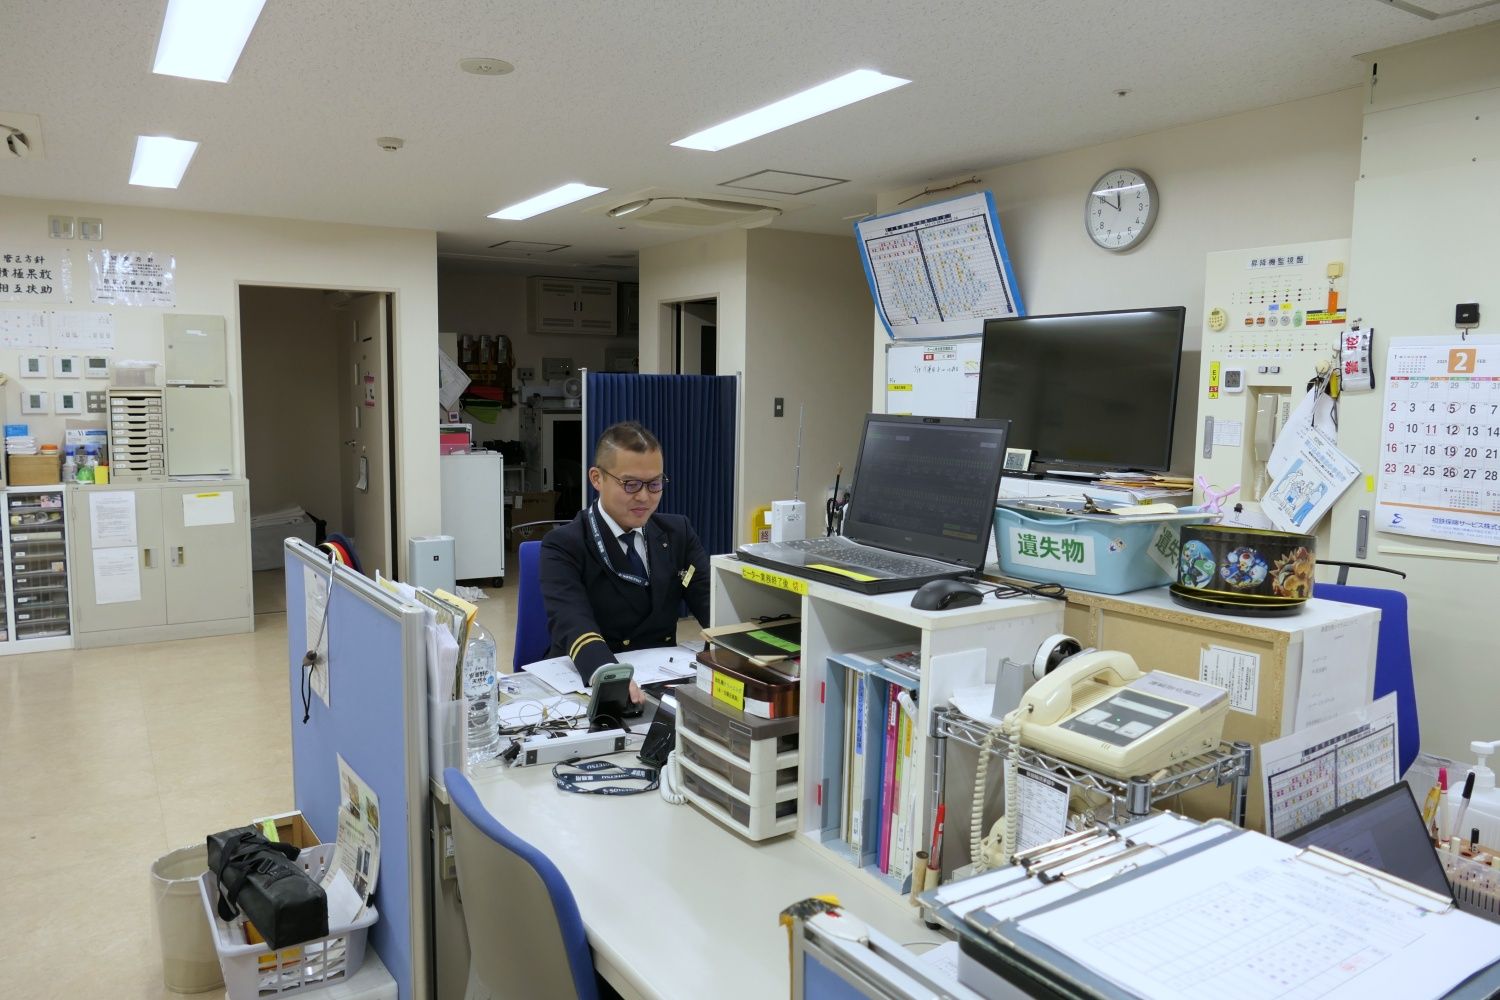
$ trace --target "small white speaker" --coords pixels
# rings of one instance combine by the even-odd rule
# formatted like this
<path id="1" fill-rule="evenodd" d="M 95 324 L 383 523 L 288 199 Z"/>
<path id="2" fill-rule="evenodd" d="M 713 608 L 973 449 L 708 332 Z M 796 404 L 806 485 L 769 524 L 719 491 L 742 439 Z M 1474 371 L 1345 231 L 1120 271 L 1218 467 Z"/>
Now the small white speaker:
<path id="1" fill-rule="evenodd" d="M 455 555 L 455 544 L 453 536 L 438 535 L 434 536 L 414 536 L 409 539 L 407 582 L 414 586 L 424 588 L 430 591 L 441 589 L 452 592 L 455 587 L 454 565 Z"/>

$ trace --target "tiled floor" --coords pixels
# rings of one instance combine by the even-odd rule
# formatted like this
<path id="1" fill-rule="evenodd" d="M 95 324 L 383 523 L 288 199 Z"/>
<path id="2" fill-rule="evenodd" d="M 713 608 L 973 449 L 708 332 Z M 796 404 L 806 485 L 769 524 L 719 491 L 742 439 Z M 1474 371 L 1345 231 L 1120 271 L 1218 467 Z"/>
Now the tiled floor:
<path id="1" fill-rule="evenodd" d="M 290 716 L 285 614 L 257 614 L 254 633 L 219 638 L 0 657 L 0 850 L 0 994 L 7 999 L 94 997 L 176 997 L 162 988 L 159 954 L 153 938 L 149 865 L 170 849 L 202 842 L 206 834 L 291 808 Z M 495 634 L 500 664 L 511 661 L 513 588 L 501 588 L 480 604 L 480 620 Z M 279 608 L 279 572 L 256 574 L 256 606 Z"/>

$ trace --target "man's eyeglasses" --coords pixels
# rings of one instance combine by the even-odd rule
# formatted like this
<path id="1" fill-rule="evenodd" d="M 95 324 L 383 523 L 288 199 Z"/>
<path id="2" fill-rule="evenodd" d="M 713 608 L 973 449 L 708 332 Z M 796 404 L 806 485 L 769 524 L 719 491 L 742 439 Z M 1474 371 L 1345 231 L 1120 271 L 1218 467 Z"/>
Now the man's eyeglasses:
<path id="1" fill-rule="evenodd" d="M 617 481 L 625 493 L 632 495 L 639 493 L 644 486 L 651 494 L 659 494 L 669 481 L 668 477 L 664 476 L 648 481 L 636 479 L 623 479 L 601 468 L 599 472 Z"/>

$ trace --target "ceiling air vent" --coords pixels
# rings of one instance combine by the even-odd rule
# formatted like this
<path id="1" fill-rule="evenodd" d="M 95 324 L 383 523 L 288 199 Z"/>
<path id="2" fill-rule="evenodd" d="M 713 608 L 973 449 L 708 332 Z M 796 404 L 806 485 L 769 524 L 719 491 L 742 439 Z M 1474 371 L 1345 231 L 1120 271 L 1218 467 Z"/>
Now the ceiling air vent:
<path id="1" fill-rule="evenodd" d="M 652 196 L 624 203 L 609 210 L 608 216 L 651 227 L 689 229 L 728 227 L 752 228 L 768 224 L 782 214 L 779 207 L 750 202 L 687 196 Z"/>

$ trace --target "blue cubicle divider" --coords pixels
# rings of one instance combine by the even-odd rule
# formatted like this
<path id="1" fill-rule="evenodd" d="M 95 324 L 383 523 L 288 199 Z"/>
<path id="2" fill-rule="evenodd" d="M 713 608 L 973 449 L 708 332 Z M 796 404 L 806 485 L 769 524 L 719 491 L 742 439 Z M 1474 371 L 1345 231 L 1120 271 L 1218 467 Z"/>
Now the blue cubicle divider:
<path id="1" fill-rule="evenodd" d="M 378 796 L 381 815 L 381 858 L 373 901 L 380 914 L 368 940 L 398 985 L 400 1000 L 423 1000 L 430 994 L 429 915 L 430 850 L 426 834 L 427 794 L 424 613 L 383 592 L 368 579 L 341 566 L 334 569 L 326 623 L 330 703 L 326 706 L 316 694 L 311 695 L 308 721 L 304 724 L 302 660 L 314 637 L 307 636 L 305 570 L 311 570 L 326 586 L 330 564 L 321 552 L 297 540 L 287 540 L 285 551 L 289 676 L 295 803 L 322 841 L 335 838 L 340 794 L 337 758 L 341 755 Z"/>

